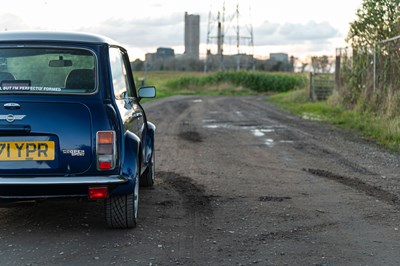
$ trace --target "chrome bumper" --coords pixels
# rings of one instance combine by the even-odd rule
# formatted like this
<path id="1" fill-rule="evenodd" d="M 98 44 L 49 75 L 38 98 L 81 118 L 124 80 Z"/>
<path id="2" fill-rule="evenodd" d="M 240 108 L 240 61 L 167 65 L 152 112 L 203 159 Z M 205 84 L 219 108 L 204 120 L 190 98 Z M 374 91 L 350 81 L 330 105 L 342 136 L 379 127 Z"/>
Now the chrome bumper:
<path id="1" fill-rule="evenodd" d="M 76 177 L 9 177 L 0 177 L 0 186 L 3 185 L 74 185 L 74 184 L 78 185 L 91 184 L 97 185 L 106 184 L 104 185 L 111 184 L 121 184 L 127 182 L 127 180 L 122 178 L 116 175 L 117 176 L 98 176 Z"/>

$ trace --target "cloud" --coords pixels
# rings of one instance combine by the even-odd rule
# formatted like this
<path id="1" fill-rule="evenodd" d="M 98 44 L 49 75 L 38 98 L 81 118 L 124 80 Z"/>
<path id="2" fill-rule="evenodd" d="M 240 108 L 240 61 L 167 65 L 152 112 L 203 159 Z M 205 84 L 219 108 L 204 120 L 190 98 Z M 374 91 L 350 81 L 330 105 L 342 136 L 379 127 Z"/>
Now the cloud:
<path id="1" fill-rule="evenodd" d="M 73 30 L 96 33 L 104 35 L 113 38 L 127 48 L 136 49 L 138 53 L 155 52 L 156 47 L 170 47 L 176 50 L 176 52 L 183 52 L 184 38 L 184 13 L 180 12 L 167 12 L 168 14 L 152 17 L 146 15 L 120 18 L 114 17 L 108 18 L 98 22 L 86 23 L 80 24 L 86 26 L 77 26 L 61 27 L 56 25 L 46 26 L 43 24 L 26 23 L 21 17 L 9 13 L 1 14 L 0 31 L 5 30 L 37 29 L 66 30 Z M 332 42 L 342 37 L 337 29 L 327 22 L 320 22 L 310 21 L 302 23 L 280 23 L 265 21 L 261 24 L 257 25 L 253 28 L 254 36 L 254 44 L 255 48 L 259 47 L 263 54 L 268 54 L 272 49 L 280 50 L 286 52 L 305 50 L 309 52 L 320 51 L 328 51 L 332 50 Z M 207 39 L 208 23 L 207 14 L 200 14 L 200 43 L 205 46 Z M 226 45 L 229 46 L 229 35 L 235 35 L 235 31 L 226 33 Z M 249 32 L 245 29 L 240 31 L 244 37 L 248 37 Z M 214 26 L 212 36 L 216 38 L 216 26 Z M 231 38 L 233 42 L 237 38 Z M 224 50 L 229 53 L 228 48 Z M 235 27 L 231 25 L 231 30 Z M 231 44 L 233 48 L 236 45 Z M 235 49 L 231 52 L 235 53 Z"/>
<path id="2" fill-rule="evenodd" d="M 90 26 L 81 28 L 78 30 L 101 34 L 110 37 L 132 49 L 139 49 L 143 52 L 155 52 L 156 47 L 170 47 L 178 51 L 184 44 L 184 16 L 180 13 L 174 13 L 168 16 L 158 18 L 148 17 L 137 19 L 122 19 L 112 18 Z M 319 22 L 310 21 L 306 23 L 285 23 L 283 24 L 265 21 L 263 24 L 254 28 L 254 45 L 262 47 L 268 46 L 286 52 L 316 53 L 318 51 L 328 52 L 333 50 L 331 40 L 339 37 L 339 31 L 333 27 L 327 22 Z M 201 43 L 205 46 L 207 35 L 207 31 L 208 21 L 201 19 Z M 237 50 L 229 50 L 228 43 L 229 39 L 226 34 L 226 44 L 225 51 L 228 53 L 233 53 Z M 267 55 L 272 49 L 262 49 Z M 244 31 L 241 31 L 243 35 L 250 35 Z"/>
<path id="3" fill-rule="evenodd" d="M 105 35 L 121 43 L 142 48 L 148 47 L 175 46 L 182 45 L 184 41 L 184 20 L 182 14 L 174 14 L 167 17 L 157 18 L 145 18 L 128 20 L 124 19 L 111 18 L 94 25 L 77 29 L 80 31 L 90 32 Z"/>
<path id="4" fill-rule="evenodd" d="M 339 31 L 331 26 L 328 22 L 323 22 L 319 23 L 312 21 L 310 21 L 304 24 L 298 23 L 287 23 L 281 24 L 273 23 L 266 21 L 263 24 L 255 28 L 254 31 L 255 41 L 257 45 L 278 45 L 299 44 L 303 44 L 307 42 L 315 42 L 320 43 L 339 36 Z"/>
<path id="5" fill-rule="evenodd" d="M 1 19 L 0 22 L 0 31 L 13 30 L 28 29 L 30 28 L 21 18 L 17 16 L 12 14 L 7 13 L 5 14 L 0 14 Z"/>
<path id="6" fill-rule="evenodd" d="M 280 25 L 279 23 L 274 23 L 266 21 L 262 24 L 262 25 L 256 28 L 255 29 L 255 33 L 256 31 L 257 35 L 266 36 L 274 35 L 279 29 Z"/>

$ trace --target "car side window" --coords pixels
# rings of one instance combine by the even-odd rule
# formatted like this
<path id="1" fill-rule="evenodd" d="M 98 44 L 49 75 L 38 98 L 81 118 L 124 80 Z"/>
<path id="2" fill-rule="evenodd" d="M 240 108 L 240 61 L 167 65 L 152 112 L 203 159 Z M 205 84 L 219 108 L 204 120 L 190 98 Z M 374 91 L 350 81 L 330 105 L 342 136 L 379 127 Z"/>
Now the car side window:
<path id="1" fill-rule="evenodd" d="M 122 52 L 119 48 L 110 48 L 109 52 L 110 58 L 110 63 L 112 75 L 113 85 L 114 94 L 116 99 L 122 99 L 126 97 L 133 97 L 133 89 L 130 84 L 127 73 L 129 73 L 124 61 L 124 56 Z"/>

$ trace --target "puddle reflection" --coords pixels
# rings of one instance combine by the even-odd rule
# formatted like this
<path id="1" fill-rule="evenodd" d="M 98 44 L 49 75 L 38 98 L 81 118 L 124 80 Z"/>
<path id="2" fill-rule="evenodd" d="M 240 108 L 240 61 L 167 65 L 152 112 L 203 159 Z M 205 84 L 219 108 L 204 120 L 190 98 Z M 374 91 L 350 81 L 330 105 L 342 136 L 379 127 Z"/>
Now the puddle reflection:
<path id="1" fill-rule="evenodd" d="M 273 147 L 276 143 L 295 143 L 291 140 L 275 140 L 272 134 L 275 134 L 276 130 L 279 129 L 286 128 L 281 125 L 267 126 L 249 126 L 237 125 L 228 123 L 216 123 L 216 119 L 203 119 L 204 128 L 213 129 L 223 129 L 244 130 L 249 131 L 252 135 L 258 138 L 262 138 L 263 144 L 269 147 Z"/>

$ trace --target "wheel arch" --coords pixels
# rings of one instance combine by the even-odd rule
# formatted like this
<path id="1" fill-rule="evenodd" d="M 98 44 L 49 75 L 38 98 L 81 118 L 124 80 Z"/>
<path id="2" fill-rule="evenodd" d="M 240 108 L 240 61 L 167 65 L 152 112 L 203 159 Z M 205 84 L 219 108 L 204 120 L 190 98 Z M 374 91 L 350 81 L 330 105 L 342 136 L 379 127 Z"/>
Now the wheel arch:
<path id="1" fill-rule="evenodd" d="M 117 186 L 117 187 L 109 193 L 112 195 L 124 195 L 129 194 L 133 192 L 135 187 L 135 176 L 136 174 L 140 176 L 140 149 L 141 143 L 139 137 L 134 134 L 128 130 L 124 135 L 124 145 L 122 146 L 123 152 L 122 160 L 121 165 L 121 170 L 120 174 L 129 181 L 121 185 Z"/>
<path id="2" fill-rule="evenodd" d="M 146 141 L 146 155 L 145 162 L 144 162 L 146 165 L 146 167 L 151 160 L 152 155 L 155 148 L 154 144 L 155 140 L 155 138 L 156 126 L 152 123 L 148 121 L 147 124 L 148 132 L 147 130 Z"/>

